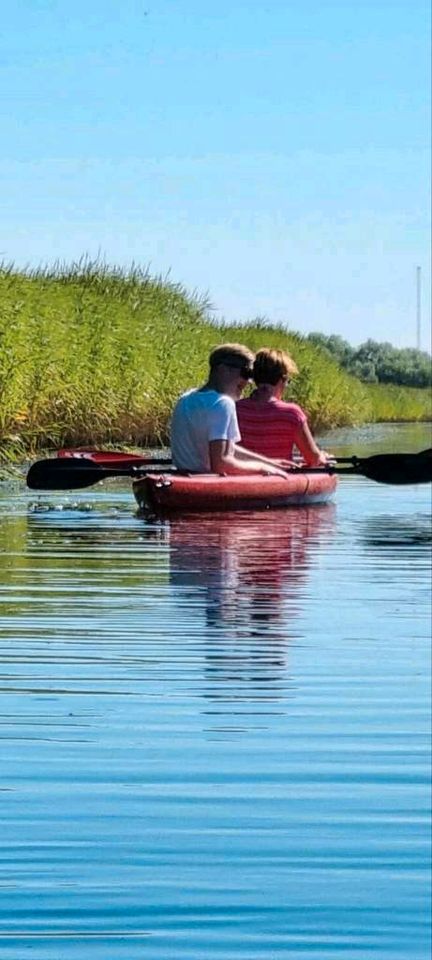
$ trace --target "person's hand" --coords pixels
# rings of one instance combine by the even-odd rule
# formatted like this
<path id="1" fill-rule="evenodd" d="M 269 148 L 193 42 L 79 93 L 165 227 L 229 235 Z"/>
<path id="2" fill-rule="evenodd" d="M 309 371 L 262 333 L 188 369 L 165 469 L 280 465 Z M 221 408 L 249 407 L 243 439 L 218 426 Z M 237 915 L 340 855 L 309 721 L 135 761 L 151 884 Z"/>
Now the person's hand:
<path id="1" fill-rule="evenodd" d="M 270 463 L 274 464 L 278 468 L 280 468 L 284 471 L 290 471 L 297 470 L 299 467 L 304 466 L 303 460 L 290 460 L 282 458 L 277 459 L 271 458 Z"/>
<path id="2" fill-rule="evenodd" d="M 314 465 L 317 466 L 328 466 L 336 463 L 335 456 L 325 451 L 320 450 L 318 459 Z"/>
<path id="3" fill-rule="evenodd" d="M 277 463 L 279 467 L 286 471 L 290 471 L 297 470 L 303 465 L 302 462 L 283 459 L 280 459 Z"/>
<path id="4" fill-rule="evenodd" d="M 268 467 L 263 467 L 262 472 L 262 476 L 280 476 L 285 479 L 286 479 L 288 475 L 286 471 L 276 466 L 269 465 Z"/>

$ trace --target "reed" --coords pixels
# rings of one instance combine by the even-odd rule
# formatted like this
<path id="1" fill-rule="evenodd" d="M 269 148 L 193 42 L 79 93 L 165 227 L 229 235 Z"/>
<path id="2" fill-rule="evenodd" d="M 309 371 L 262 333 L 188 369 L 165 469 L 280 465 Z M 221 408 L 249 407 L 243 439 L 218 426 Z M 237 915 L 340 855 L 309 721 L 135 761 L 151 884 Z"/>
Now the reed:
<path id="1" fill-rule="evenodd" d="M 370 422 L 432 421 L 432 395 L 429 389 L 403 387 L 389 384 L 369 384 L 366 388 L 370 405 Z"/>
<path id="2" fill-rule="evenodd" d="M 223 340 L 242 341 L 254 349 L 271 345 L 290 351 L 301 373 L 291 385 L 291 397 L 307 409 L 314 430 L 378 419 L 426 419 L 430 416 L 422 391 L 371 389 L 343 372 L 337 363 L 300 335 L 258 320 L 245 326 L 213 322 L 207 300 L 187 293 L 182 287 L 135 267 L 123 271 L 84 259 L 71 265 L 58 264 L 42 270 L 20 271 L 9 265 L 0 268 L 0 454 L 3 459 L 62 445 L 103 444 L 159 445 L 167 441 L 169 417 L 174 401 L 183 390 L 205 380 L 209 350 Z M 404 405 L 404 397 L 416 393 L 412 403 Z"/>

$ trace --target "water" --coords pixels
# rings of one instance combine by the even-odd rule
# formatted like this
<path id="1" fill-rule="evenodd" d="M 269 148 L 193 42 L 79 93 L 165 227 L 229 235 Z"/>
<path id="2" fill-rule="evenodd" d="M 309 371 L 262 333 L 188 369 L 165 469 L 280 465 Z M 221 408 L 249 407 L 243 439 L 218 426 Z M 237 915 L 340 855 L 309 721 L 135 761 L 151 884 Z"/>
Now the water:
<path id="1" fill-rule="evenodd" d="M 424 960 L 429 957 L 430 593 L 430 486 L 392 488 L 356 478 L 341 481 L 334 506 L 147 524 L 135 516 L 129 487 L 115 482 L 74 495 L 30 493 L 17 483 L 0 492 L 0 631 L 1 839 L 0 960 L 94 960 L 247 960 L 298 957 L 307 960 Z M 421 426 L 338 431 L 326 439 L 327 448 L 343 453 L 417 449 L 430 445 L 427 428 Z"/>

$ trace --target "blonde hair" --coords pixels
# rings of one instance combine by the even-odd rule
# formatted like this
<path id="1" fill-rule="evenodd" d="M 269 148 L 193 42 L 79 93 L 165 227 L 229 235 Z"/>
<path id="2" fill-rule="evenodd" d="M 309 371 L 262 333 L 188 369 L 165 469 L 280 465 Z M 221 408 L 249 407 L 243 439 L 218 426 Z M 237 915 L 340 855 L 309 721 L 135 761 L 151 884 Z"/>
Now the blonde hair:
<path id="1" fill-rule="evenodd" d="M 240 367 L 246 363 L 252 367 L 254 360 L 254 353 L 245 346 L 237 343 L 225 343 L 214 348 L 211 352 L 209 358 L 210 369 L 212 370 L 220 364 L 236 361 Z"/>
<path id="2" fill-rule="evenodd" d="M 288 353 L 282 350 L 267 348 L 263 348 L 257 352 L 254 363 L 253 372 L 253 377 L 256 384 L 269 384 L 274 385 L 282 378 L 287 378 L 295 375 L 299 372 L 295 363 Z"/>

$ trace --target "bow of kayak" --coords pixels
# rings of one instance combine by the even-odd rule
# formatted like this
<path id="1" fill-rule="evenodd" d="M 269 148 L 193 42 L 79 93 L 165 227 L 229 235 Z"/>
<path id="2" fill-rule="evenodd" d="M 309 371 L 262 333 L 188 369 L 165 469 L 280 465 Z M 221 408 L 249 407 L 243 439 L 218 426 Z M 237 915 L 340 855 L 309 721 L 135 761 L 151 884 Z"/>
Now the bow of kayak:
<path id="1" fill-rule="evenodd" d="M 288 477 L 247 475 L 239 476 L 222 476 L 215 474 L 191 475 L 146 475 L 133 482 L 133 493 L 141 511 L 149 513 L 192 513 L 208 511 L 250 510 L 276 508 L 329 502 L 333 496 L 337 486 L 337 477 L 330 474 L 294 473 Z"/>

